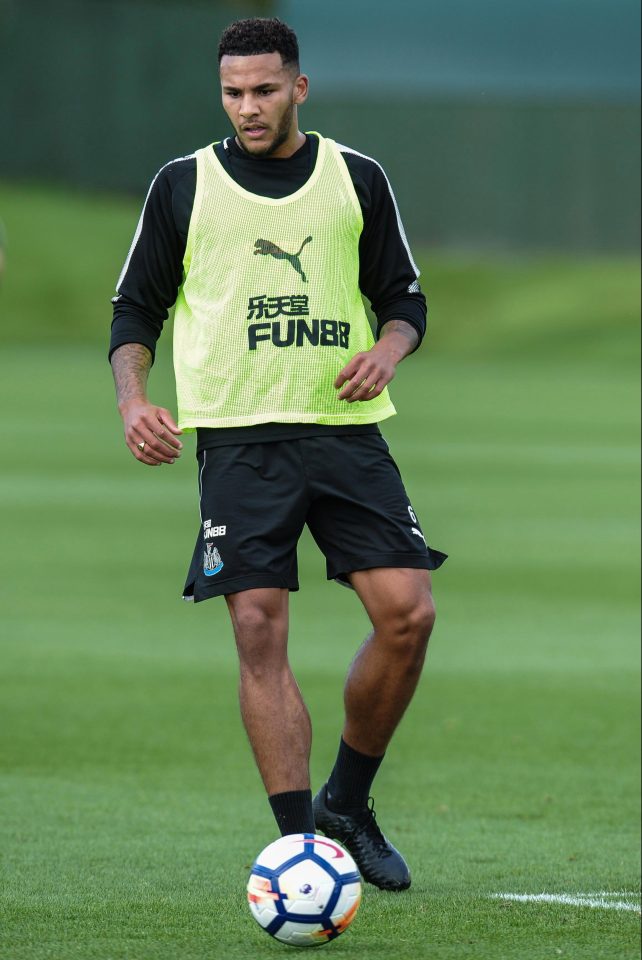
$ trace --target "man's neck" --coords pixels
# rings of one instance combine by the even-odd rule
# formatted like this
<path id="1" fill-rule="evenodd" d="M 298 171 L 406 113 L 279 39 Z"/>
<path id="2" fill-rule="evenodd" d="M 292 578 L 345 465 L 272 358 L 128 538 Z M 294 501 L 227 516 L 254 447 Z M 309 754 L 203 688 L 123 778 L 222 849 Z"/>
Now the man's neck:
<path id="1" fill-rule="evenodd" d="M 297 130 L 293 146 L 288 146 L 286 152 L 281 152 L 284 148 L 286 144 L 282 144 L 279 148 L 279 152 L 278 157 L 271 153 L 257 156 L 246 150 L 236 135 L 233 139 L 234 145 L 243 156 L 255 160 L 273 160 L 288 159 L 295 155 L 307 142 L 307 137 L 305 133 Z"/>

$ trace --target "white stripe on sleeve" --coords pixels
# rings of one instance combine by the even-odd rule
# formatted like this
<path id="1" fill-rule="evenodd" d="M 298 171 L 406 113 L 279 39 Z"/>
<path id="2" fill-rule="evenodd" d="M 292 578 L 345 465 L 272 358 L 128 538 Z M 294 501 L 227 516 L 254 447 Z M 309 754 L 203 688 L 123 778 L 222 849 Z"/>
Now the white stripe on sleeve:
<path id="1" fill-rule="evenodd" d="M 194 158 L 195 154 L 193 153 L 188 155 L 174 159 L 163 165 L 153 179 L 150 185 L 130 248 L 125 262 L 117 282 L 116 289 L 117 296 L 112 298 L 112 302 L 116 303 L 120 296 L 120 289 L 125 277 L 134 251 L 136 247 L 141 234 L 145 212 L 148 200 L 155 183 L 162 171 L 172 164 L 180 161 Z"/>
<path id="2" fill-rule="evenodd" d="M 412 256 L 411 252 L 394 193 L 386 173 L 382 166 L 373 158 L 363 154 L 351 148 L 341 144 L 336 144 L 341 153 L 349 153 L 370 161 L 376 165 L 381 171 L 386 181 L 394 207 L 396 214 L 399 231 L 410 262 L 417 278 L 420 276 L 420 271 Z"/>

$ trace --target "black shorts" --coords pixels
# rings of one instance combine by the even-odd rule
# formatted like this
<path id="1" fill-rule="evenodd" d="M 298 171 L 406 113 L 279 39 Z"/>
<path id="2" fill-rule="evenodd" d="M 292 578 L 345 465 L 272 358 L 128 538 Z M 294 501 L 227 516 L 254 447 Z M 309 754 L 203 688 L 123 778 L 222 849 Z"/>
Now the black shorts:
<path id="1" fill-rule="evenodd" d="M 198 455 L 201 523 L 183 597 L 197 601 L 254 588 L 275 587 L 298 591 L 297 544 L 306 523 L 326 559 L 327 577 L 349 585 L 349 572 L 378 567 L 438 568 L 447 556 L 429 547 L 404 488 L 400 473 L 381 434 L 319 436 L 284 441 L 223 446 L 202 450 Z"/>

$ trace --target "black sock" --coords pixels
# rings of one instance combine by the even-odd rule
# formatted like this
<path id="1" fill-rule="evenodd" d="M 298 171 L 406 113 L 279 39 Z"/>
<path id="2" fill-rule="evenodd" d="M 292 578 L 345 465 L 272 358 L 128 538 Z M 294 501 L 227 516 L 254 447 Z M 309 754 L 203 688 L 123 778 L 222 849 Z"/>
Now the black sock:
<path id="1" fill-rule="evenodd" d="M 327 798 L 328 805 L 335 813 L 359 811 L 367 807 L 371 786 L 375 776 L 383 759 L 383 755 L 379 757 L 368 756 L 353 749 L 341 738 L 337 760 L 328 781 Z"/>
<path id="2" fill-rule="evenodd" d="M 301 833 L 316 833 L 312 808 L 312 797 L 311 790 L 290 791 L 271 795 L 269 801 L 278 826 L 282 836 Z"/>

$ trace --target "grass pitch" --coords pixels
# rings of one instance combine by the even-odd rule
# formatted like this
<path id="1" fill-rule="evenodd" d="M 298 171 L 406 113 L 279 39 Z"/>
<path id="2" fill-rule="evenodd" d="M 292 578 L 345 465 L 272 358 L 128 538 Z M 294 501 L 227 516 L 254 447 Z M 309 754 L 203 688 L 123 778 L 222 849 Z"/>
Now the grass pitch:
<path id="1" fill-rule="evenodd" d="M 498 960 L 614 960 L 639 957 L 638 651 L 638 403 L 635 265 L 624 262 L 445 262 L 426 255 L 426 287 L 432 294 L 434 334 L 420 353 L 404 362 L 391 389 L 400 415 L 383 427 L 429 540 L 452 556 L 434 578 L 439 617 L 421 686 L 377 779 L 375 792 L 381 823 L 411 861 L 415 883 L 407 895 L 386 895 L 368 887 L 353 929 L 325 950 L 339 957 Z M 276 833 L 237 715 L 235 654 L 223 600 L 188 607 L 178 600 L 198 523 L 193 446 L 173 468 L 151 471 L 137 465 L 123 446 L 97 313 L 108 327 L 108 298 L 137 213 L 126 203 L 109 211 L 120 247 L 83 255 L 88 323 L 83 344 L 78 338 L 73 275 L 54 294 L 30 289 L 15 217 L 20 192 L 0 189 L 0 212 L 9 233 L 8 270 L 0 303 L 5 338 L 0 383 L 2 410 L 2 660 L 0 701 L 2 900 L 0 954 L 8 960 L 252 960 L 288 952 L 257 929 L 244 903 L 244 884 L 252 858 Z M 331 767 L 340 731 L 342 677 L 367 624 L 354 596 L 323 579 L 323 561 L 307 535 L 300 547 L 301 592 L 292 597 L 291 657 L 315 724 L 312 770 L 315 789 Z M 70 232 L 98 222 L 106 206 L 41 194 L 42 205 Z M 167 340 L 152 375 L 152 396 L 173 406 Z M 506 895 L 543 895 L 559 899 L 515 901 Z M 40 276 L 37 255 L 29 275 Z"/>

